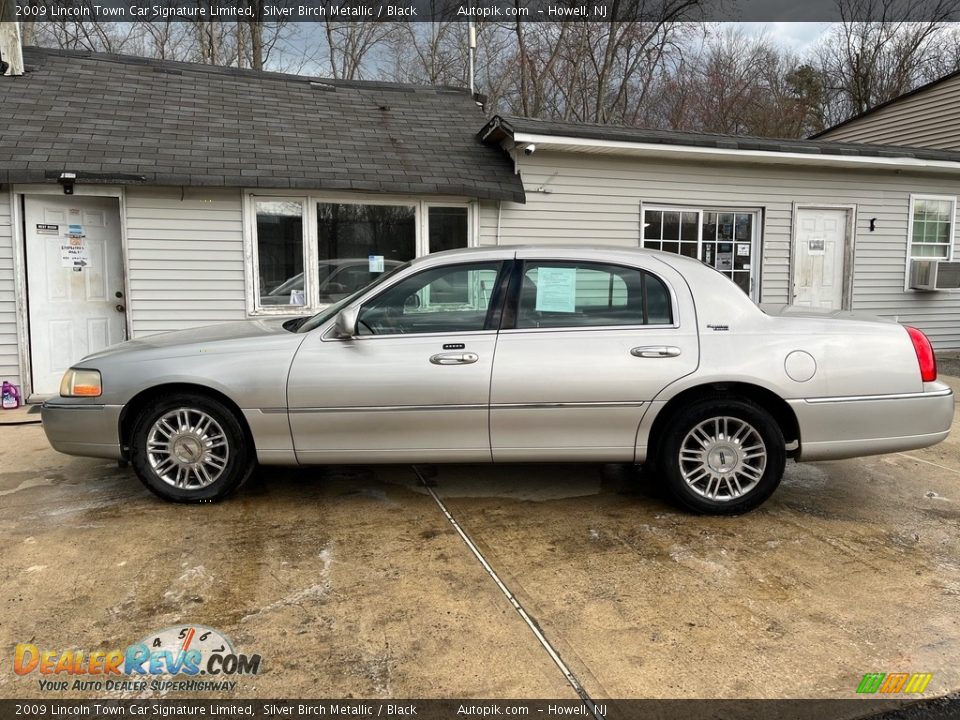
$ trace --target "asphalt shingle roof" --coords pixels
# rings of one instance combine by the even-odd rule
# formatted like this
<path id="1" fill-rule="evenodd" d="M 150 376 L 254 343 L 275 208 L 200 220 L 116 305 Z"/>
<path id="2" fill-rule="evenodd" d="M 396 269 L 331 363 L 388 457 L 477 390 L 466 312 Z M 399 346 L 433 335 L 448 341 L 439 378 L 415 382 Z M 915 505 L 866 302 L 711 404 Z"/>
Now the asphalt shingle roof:
<path id="1" fill-rule="evenodd" d="M 371 82 L 338 81 L 95 53 L 28 48 L 24 50 L 25 74 L 19 77 L 0 77 L 0 182 L 53 182 L 64 171 L 77 172 L 79 182 L 350 190 L 396 193 L 451 195 L 524 201 L 522 184 L 506 154 L 477 140 L 476 131 L 486 118 L 466 90 Z"/>
<path id="2" fill-rule="evenodd" d="M 675 145 L 738 150 L 809 154 L 895 158 L 906 158 L 960 162 L 960 152 L 946 151 L 878 144 L 847 143 L 801 139 L 785 139 L 686 132 L 536 119 L 511 116 L 495 116 L 477 135 L 489 142 L 498 142 L 505 136 L 513 137 L 516 133 L 652 144 Z"/>

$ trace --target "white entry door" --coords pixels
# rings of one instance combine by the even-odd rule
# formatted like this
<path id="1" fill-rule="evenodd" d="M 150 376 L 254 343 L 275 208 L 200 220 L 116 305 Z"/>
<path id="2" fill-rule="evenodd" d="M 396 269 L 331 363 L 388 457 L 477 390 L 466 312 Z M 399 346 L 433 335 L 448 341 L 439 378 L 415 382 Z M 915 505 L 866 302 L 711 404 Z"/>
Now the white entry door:
<path id="1" fill-rule="evenodd" d="M 847 245 L 848 210 L 839 209 L 800 208 L 797 210 L 796 235 L 794 242 L 793 271 L 793 304 L 798 306 L 829 309 L 842 309 L 844 296 L 845 258 Z"/>
<path id="2" fill-rule="evenodd" d="M 125 306 L 119 206 L 118 198 L 40 195 L 26 196 L 24 208 L 32 386 L 34 395 L 49 395 L 57 393 L 63 372 L 80 358 L 126 339 Z"/>

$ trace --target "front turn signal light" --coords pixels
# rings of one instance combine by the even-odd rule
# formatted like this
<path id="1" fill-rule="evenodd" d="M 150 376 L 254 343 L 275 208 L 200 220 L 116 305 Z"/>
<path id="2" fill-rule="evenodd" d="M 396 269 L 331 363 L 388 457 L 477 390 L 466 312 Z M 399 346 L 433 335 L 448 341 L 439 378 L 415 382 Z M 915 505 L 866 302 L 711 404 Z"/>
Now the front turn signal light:
<path id="1" fill-rule="evenodd" d="M 71 368 L 65 373 L 60 386 L 60 397 L 99 397 L 103 392 L 100 371 Z"/>

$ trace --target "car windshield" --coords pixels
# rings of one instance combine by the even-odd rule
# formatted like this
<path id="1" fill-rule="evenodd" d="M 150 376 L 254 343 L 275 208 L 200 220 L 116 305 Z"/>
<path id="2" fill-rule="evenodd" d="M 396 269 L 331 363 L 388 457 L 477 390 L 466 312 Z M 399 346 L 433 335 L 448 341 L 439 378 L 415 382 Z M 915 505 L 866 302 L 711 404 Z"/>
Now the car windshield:
<path id="1" fill-rule="evenodd" d="M 409 266 L 409 262 L 397 266 L 382 274 L 370 283 L 306 320 L 296 329 L 296 333 L 306 333 L 318 327 L 336 315 L 341 309 L 372 288 L 380 284 L 393 275 Z"/>

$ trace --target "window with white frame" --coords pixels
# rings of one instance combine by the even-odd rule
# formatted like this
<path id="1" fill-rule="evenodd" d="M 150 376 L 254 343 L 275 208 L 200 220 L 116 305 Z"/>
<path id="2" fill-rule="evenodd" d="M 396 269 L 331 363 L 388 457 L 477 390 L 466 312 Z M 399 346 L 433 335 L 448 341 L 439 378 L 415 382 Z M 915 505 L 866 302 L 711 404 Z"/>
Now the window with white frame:
<path id="1" fill-rule="evenodd" d="M 383 197 L 367 199 L 332 197 L 311 197 L 295 198 L 252 194 L 248 195 L 253 291 L 252 312 L 298 312 L 325 306 L 340 300 L 405 262 L 423 254 L 469 246 L 471 237 L 471 209 L 468 204 Z"/>
<path id="2" fill-rule="evenodd" d="M 642 247 L 675 253 L 698 259 L 729 277 L 749 295 L 753 297 L 755 265 L 754 259 L 759 222 L 759 212 L 754 210 L 711 208 L 680 208 L 643 206 L 642 211 Z"/>
<path id="3" fill-rule="evenodd" d="M 918 259 L 951 259 L 953 254 L 953 241 L 956 212 L 956 198 L 937 196 L 911 196 L 910 257 Z"/>

